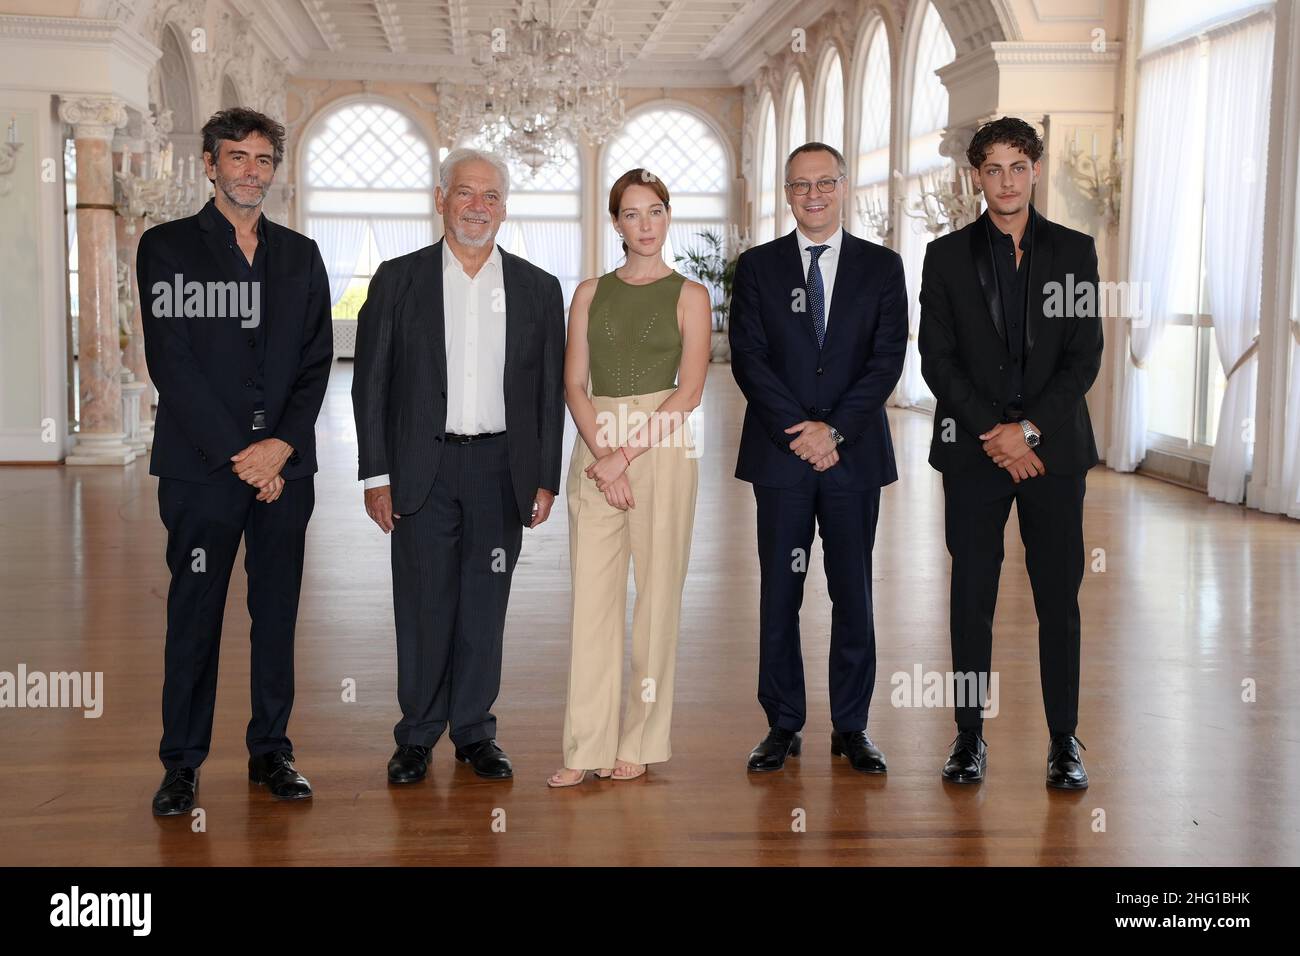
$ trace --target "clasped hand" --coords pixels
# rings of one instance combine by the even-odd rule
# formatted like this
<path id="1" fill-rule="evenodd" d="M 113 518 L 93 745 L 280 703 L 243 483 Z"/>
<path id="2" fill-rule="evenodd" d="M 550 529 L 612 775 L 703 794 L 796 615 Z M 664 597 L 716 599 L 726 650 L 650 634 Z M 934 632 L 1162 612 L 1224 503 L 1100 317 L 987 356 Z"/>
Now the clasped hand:
<path id="1" fill-rule="evenodd" d="M 240 479 L 259 489 L 257 500 L 269 503 L 276 500 L 283 492 L 284 480 L 280 473 L 293 451 L 291 446 L 278 438 L 267 438 L 247 446 L 231 458 L 233 470 Z"/>
<path id="2" fill-rule="evenodd" d="M 611 506 L 623 511 L 636 507 L 630 484 L 626 473 L 630 462 L 620 447 L 593 462 L 585 469 L 584 474 L 595 482 L 597 489 L 603 493 Z"/>
<path id="3" fill-rule="evenodd" d="M 999 424 L 990 431 L 979 435 L 986 453 L 999 467 L 1008 470 L 1015 483 L 1046 473 L 1046 468 L 1033 449 L 1026 443 L 1024 430 L 1018 422 Z M 1030 421 L 1030 426 L 1037 430 Z"/>
<path id="4" fill-rule="evenodd" d="M 838 463 L 839 459 L 836 443 L 830 436 L 831 426 L 825 422 L 815 421 L 804 421 L 784 430 L 786 434 L 797 433 L 798 437 L 788 445 L 792 452 L 812 465 L 815 471 L 824 471 Z"/>

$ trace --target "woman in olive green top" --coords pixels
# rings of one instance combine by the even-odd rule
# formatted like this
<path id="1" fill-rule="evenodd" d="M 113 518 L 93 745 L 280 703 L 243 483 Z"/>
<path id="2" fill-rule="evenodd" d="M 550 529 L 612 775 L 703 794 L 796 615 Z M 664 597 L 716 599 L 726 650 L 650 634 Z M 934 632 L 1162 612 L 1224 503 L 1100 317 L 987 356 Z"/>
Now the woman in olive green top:
<path id="1" fill-rule="evenodd" d="M 668 760 L 673 678 L 683 584 L 688 562 L 699 470 L 686 418 L 700 404 L 709 360 L 712 308 L 706 288 L 669 268 L 661 254 L 670 221 L 669 192 L 654 175 L 637 168 L 622 175 L 611 190 L 609 208 L 628 260 L 619 269 L 579 285 L 571 305 L 564 373 L 566 400 L 578 430 L 567 482 L 573 598 L 571 661 L 563 736 L 564 767 L 547 780 L 553 788 L 578 784 L 591 769 L 599 776 L 628 781 L 644 775 L 648 764 Z M 633 617 L 632 671 L 620 730 L 620 708 L 629 559 L 633 564 L 637 594 Z"/>

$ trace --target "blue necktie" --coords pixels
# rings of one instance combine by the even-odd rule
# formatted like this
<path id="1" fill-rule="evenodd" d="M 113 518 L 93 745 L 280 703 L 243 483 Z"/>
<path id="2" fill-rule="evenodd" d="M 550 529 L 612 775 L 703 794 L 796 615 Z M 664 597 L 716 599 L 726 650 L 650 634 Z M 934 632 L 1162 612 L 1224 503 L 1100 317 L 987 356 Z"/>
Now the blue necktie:
<path id="1" fill-rule="evenodd" d="M 807 280 L 808 303 L 813 319 L 813 325 L 819 348 L 823 346 L 826 329 L 825 320 L 824 286 L 821 271 L 818 264 L 818 257 L 830 246 L 826 245 L 815 245 L 807 247 L 811 257 Z"/>

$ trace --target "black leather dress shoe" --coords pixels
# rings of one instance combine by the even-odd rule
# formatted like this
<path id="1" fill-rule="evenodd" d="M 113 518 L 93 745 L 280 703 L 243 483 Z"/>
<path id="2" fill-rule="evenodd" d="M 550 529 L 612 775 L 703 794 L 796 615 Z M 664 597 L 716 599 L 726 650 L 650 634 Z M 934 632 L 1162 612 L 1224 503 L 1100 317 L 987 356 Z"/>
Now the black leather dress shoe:
<path id="1" fill-rule="evenodd" d="M 1046 782 L 1049 787 L 1060 789 L 1084 789 L 1088 787 L 1088 778 L 1079 750 L 1083 745 L 1073 734 L 1057 734 L 1052 736 L 1049 748 Z"/>
<path id="2" fill-rule="evenodd" d="M 431 757 L 432 747 L 413 745 L 399 745 L 387 765 L 388 781 L 394 784 L 401 784 L 417 782 L 425 778 Z"/>
<path id="3" fill-rule="evenodd" d="M 787 756 L 799 756 L 801 752 L 802 738 L 801 733 L 776 727 L 772 727 L 763 741 L 753 749 L 748 759 L 747 769 L 752 772 L 763 772 L 779 770 L 783 768 Z"/>
<path id="4" fill-rule="evenodd" d="M 831 751 L 833 756 L 847 756 L 853 769 L 865 773 L 885 773 L 887 768 L 883 754 L 872 742 L 863 730 L 849 733 L 833 732 L 831 736 Z"/>
<path id="5" fill-rule="evenodd" d="M 152 803 L 153 814 L 159 816 L 175 815 L 187 813 L 192 809 L 195 803 L 198 773 L 196 768 L 183 767 L 170 769 L 166 771 L 160 787 L 155 794 Z"/>
<path id="6" fill-rule="evenodd" d="M 987 760 L 987 746 L 980 733 L 974 730 L 965 730 L 958 733 L 951 748 L 949 756 L 942 770 L 942 775 L 945 780 L 956 783 L 978 783 L 983 781 L 986 772 Z"/>
<path id="7" fill-rule="evenodd" d="M 249 758 L 249 778 L 251 782 L 267 786 L 273 796 L 279 799 L 291 800 L 311 798 L 312 791 L 308 782 L 293 766 L 294 755 L 289 751 L 278 751 Z"/>
<path id="8" fill-rule="evenodd" d="M 512 766 L 507 756 L 496 743 L 494 739 L 490 738 L 461 747 L 457 746 L 455 752 L 455 759 L 463 763 L 470 764 L 477 776 L 488 779 L 505 779 L 513 776 Z"/>

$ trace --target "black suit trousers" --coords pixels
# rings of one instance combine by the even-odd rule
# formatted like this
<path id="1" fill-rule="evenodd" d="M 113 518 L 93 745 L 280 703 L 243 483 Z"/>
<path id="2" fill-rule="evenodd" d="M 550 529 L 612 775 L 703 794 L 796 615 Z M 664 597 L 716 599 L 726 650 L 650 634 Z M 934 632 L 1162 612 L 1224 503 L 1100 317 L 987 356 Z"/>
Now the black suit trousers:
<path id="1" fill-rule="evenodd" d="M 160 477 L 158 491 L 160 515 L 168 533 L 166 556 L 171 578 L 168 594 L 160 757 L 165 767 L 198 767 L 207 756 L 211 740 L 217 682 L 219 649 L 228 584 L 242 538 L 245 550 L 251 649 L 250 666 L 251 717 L 245 737 L 250 756 L 293 749 L 286 732 L 294 697 L 294 638 L 304 560 L 306 529 L 314 507 L 314 478 L 308 476 L 286 481 L 280 497 L 271 503 L 256 501 L 257 489 L 237 479 L 208 484 Z"/>
<path id="2" fill-rule="evenodd" d="M 520 551 L 523 531 L 509 467 L 505 434 L 467 444 L 446 442 L 430 493 L 418 509 L 395 519 L 391 548 L 398 668 L 398 694 L 402 717 L 393 729 L 397 745 L 433 746 L 449 725 L 453 742 L 461 747 L 496 736 L 496 718 L 489 712 L 499 692 L 504 629 L 511 579 Z"/>
<path id="3" fill-rule="evenodd" d="M 760 656 L 758 698 L 770 726 L 798 732 L 805 725 L 806 705 L 799 616 L 815 527 L 822 538 L 824 566 L 832 608 L 828 683 L 833 730 L 848 733 L 865 729 L 875 679 L 876 661 L 871 581 L 872 555 L 881 492 L 878 487 L 864 491 L 844 490 L 831 486 L 826 473 L 817 473 L 809 466 L 806 475 L 792 487 L 782 488 L 754 485 L 760 570 Z"/>
<path id="4" fill-rule="evenodd" d="M 951 647 L 954 674 L 974 676 L 986 688 L 991 665 L 992 628 L 1004 548 L 1004 529 L 1014 500 L 1038 622 L 1040 678 L 1049 732 L 1074 734 L 1077 723 L 1080 671 L 1080 614 L 1078 596 L 1084 572 L 1083 509 L 1086 472 L 1069 475 L 1044 474 L 1015 483 L 1005 469 L 989 467 L 944 474 L 946 540 L 952 563 L 950 606 Z M 982 727 L 981 701 L 959 700 L 955 715 L 959 730 L 978 730 Z"/>

